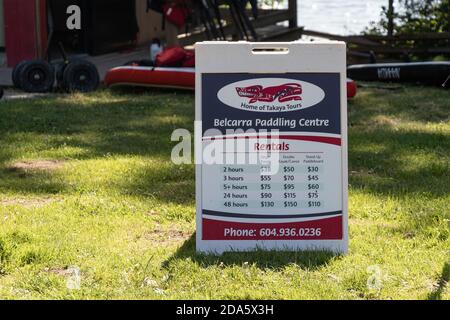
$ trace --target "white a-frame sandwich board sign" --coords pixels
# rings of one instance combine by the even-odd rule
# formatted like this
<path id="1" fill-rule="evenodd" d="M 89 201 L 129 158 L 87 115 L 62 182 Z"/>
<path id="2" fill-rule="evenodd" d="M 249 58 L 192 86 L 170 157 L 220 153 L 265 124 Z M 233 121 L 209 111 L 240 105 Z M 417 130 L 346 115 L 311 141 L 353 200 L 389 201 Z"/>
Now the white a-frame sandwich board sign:
<path id="1" fill-rule="evenodd" d="M 196 155 L 197 251 L 218 254 L 226 251 L 277 250 L 323 250 L 344 253 L 348 250 L 348 199 L 346 60 L 346 45 L 342 42 L 323 42 L 260 43 L 238 42 L 204 42 L 196 44 Z"/>

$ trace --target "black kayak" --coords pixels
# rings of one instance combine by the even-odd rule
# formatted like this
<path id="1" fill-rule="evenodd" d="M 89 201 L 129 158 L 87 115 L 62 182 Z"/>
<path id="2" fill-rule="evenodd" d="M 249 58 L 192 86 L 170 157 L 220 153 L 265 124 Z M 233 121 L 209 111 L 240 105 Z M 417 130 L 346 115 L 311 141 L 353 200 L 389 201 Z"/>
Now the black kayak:
<path id="1" fill-rule="evenodd" d="M 369 64 L 353 65 L 348 67 L 347 70 L 348 77 L 355 80 L 366 81 L 396 82 L 399 83 L 418 83 L 422 84 L 443 86 L 448 88 L 450 85 L 450 61 L 444 61 L 442 62 L 422 62 L 400 63 L 391 63 Z"/>

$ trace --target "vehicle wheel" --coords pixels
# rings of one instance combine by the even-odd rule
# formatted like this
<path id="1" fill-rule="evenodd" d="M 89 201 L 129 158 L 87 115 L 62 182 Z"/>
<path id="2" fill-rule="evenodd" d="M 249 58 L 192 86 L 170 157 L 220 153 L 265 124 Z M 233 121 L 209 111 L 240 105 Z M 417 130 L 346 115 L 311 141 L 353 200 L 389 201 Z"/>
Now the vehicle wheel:
<path id="1" fill-rule="evenodd" d="M 89 92 L 94 91 L 99 87 L 100 81 L 98 71 L 95 65 L 87 61 L 83 60 L 77 60 L 69 63 L 65 68 L 63 75 L 63 82 L 62 80 L 63 88 L 68 92 Z"/>
<path id="2" fill-rule="evenodd" d="M 43 93 L 52 91 L 54 83 L 55 78 L 54 69 L 49 63 L 43 60 L 33 60 L 35 61 L 30 61 L 24 64 L 19 75 L 19 81 L 21 85 L 21 89 L 27 92 L 38 93 Z"/>
<path id="3" fill-rule="evenodd" d="M 14 68 L 12 74 L 12 81 L 15 88 L 20 89 L 21 89 L 20 76 L 21 71 L 23 67 L 27 62 L 26 60 L 19 62 Z"/>
<path id="4" fill-rule="evenodd" d="M 4 95 L 4 88 L 2 87 L 0 87 L 0 99 L 2 99 Z"/>

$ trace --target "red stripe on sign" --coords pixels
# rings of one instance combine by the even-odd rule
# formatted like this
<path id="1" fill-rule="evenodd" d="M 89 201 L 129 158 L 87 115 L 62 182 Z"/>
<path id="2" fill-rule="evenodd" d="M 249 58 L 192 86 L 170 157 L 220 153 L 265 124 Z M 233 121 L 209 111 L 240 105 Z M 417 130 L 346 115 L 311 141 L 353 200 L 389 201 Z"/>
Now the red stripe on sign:
<path id="1" fill-rule="evenodd" d="M 207 219 L 203 219 L 202 236 L 203 240 L 343 240 L 343 216 L 331 218 L 311 221 L 290 223 L 268 223 L 264 224 L 254 223 L 242 223 L 230 222 Z"/>
<path id="2" fill-rule="evenodd" d="M 280 136 L 280 139 L 287 140 L 297 140 L 306 141 L 317 142 L 335 145 L 341 146 L 341 139 L 339 138 L 326 137 L 308 136 Z"/>
<path id="3" fill-rule="evenodd" d="M 229 140 L 233 139 L 237 140 L 244 139 L 268 139 L 289 140 L 306 141 L 323 143 L 341 146 L 341 139 L 337 138 L 317 136 L 297 136 L 282 135 L 278 136 L 255 136 L 247 137 L 249 136 L 241 137 L 243 136 L 237 137 L 206 137 L 202 138 L 206 141 L 223 140 Z"/>

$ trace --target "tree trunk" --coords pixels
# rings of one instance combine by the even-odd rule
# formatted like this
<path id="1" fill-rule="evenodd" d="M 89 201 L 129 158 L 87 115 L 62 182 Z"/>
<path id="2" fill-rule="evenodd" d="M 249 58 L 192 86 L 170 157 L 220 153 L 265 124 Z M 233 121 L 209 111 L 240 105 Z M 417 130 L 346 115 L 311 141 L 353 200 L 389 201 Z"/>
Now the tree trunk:
<path id="1" fill-rule="evenodd" d="M 388 11 L 388 36 L 392 36 L 394 33 L 394 4 L 393 6 L 394 0 L 389 0 Z"/>

